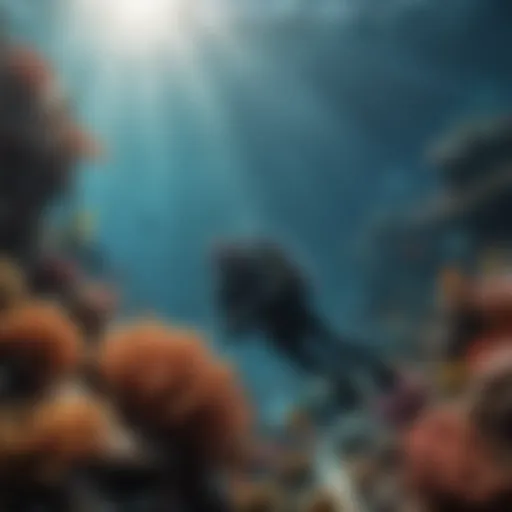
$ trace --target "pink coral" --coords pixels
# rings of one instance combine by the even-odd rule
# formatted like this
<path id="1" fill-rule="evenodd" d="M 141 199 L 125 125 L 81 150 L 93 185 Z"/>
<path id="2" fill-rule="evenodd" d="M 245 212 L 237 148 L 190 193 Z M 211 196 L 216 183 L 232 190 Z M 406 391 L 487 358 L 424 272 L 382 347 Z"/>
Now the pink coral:
<path id="1" fill-rule="evenodd" d="M 490 502 L 501 493 L 508 490 L 510 482 L 508 475 L 496 463 L 483 439 L 469 420 L 465 410 L 459 407 L 442 406 L 429 410 L 412 428 L 405 439 L 405 464 L 406 474 L 410 485 L 425 496 L 445 495 L 456 499 L 462 503 L 473 504 L 484 504 Z"/>

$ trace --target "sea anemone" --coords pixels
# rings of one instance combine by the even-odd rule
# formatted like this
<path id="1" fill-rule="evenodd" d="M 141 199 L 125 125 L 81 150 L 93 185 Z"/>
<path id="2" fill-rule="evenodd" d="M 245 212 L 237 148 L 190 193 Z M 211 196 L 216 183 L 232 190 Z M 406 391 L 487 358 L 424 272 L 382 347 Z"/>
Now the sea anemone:
<path id="1" fill-rule="evenodd" d="M 26 303 L 5 313 L 0 324 L 0 368 L 3 378 L 0 396 L 5 399 L 15 397 L 29 398 L 70 376 L 77 368 L 81 355 L 81 339 L 74 325 L 59 308 L 48 303 Z"/>
<path id="2" fill-rule="evenodd" d="M 404 449 L 405 472 L 409 488 L 417 492 L 428 501 L 434 496 L 443 496 L 469 506 L 485 506 L 502 493 L 507 491 L 510 481 L 507 474 L 496 464 L 484 440 L 468 418 L 465 408 L 457 406 L 440 406 L 426 412 L 411 429 L 406 438 Z"/>
<path id="3" fill-rule="evenodd" d="M 216 359 L 199 336 L 193 332 L 167 327 L 156 322 L 143 322 L 134 326 L 122 328 L 109 334 L 99 350 L 99 369 L 106 388 L 129 420 L 153 437 L 172 439 L 193 448 L 201 456 L 217 462 L 231 460 L 238 455 L 249 424 L 249 417 L 245 400 L 231 370 Z"/>

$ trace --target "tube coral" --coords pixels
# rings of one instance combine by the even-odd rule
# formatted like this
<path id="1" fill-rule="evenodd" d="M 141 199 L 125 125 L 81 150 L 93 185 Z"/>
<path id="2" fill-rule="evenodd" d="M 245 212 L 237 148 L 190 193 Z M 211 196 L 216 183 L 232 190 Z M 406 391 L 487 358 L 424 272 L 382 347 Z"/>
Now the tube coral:
<path id="1" fill-rule="evenodd" d="M 22 397 L 27 398 L 47 389 L 76 371 L 81 355 L 81 339 L 74 325 L 59 308 L 48 303 L 28 303 L 4 314 L 0 323 L 0 368 L 3 374 L 2 398 Z"/>

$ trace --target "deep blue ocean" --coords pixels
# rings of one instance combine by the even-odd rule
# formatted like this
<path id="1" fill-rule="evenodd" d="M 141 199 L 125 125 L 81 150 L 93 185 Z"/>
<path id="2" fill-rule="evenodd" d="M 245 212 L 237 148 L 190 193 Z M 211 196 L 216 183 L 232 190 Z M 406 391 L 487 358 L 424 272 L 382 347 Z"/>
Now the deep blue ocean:
<path id="1" fill-rule="evenodd" d="M 216 239 L 265 236 L 276 238 L 294 253 L 314 279 L 318 308 L 342 331 L 366 337 L 370 323 L 363 306 L 369 292 L 360 247 L 375 219 L 410 207 L 434 192 L 439 180 L 424 158 L 427 146 L 452 124 L 471 118 L 510 111 L 512 104 L 512 2 L 505 0 L 207 0 L 198 1 L 145 0 L 146 6 L 126 7 L 132 0 L 1 0 L 5 28 L 16 38 L 33 43 L 51 58 L 81 119 L 106 145 L 109 157 L 92 168 L 84 168 L 70 203 L 75 208 L 93 212 L 97 220 L 97 243 L 121 278 L 126 311 L 159 313 L 176 322 L 193 325 L 205 331 L 218 349 L 235 360 L 253 395 L 269 417 L 279 416 L 307 383 L 259 339 L 237 347 L 226 343 L 214 312 L 210 250 Z"/>

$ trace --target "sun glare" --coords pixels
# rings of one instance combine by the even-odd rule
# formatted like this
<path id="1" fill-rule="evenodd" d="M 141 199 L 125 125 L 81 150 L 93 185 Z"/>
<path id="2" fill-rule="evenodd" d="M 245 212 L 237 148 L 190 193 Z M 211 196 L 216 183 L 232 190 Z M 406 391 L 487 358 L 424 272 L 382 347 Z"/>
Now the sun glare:
<path id="1" fill-rule="evenodd" d="M 78 8 L 76 12 L 82 21 L 86 21 L 92 36 L 100 40 L 104 48 L 109 48 L 126 53 L 143 53 L 154 50 L 160 46 L 169 47 L 183 39 L 187 21 L 187 16 L 192 0 L 75 0 Z"/>
<path id="2" fill-rule="evenodd" d="M 105 13 L 109 19 L 114 30 L 129 38 L 145 38 L 151 36 L 152 33 L 165 29 L 176 23 L 180 8 L 180 2 L 176 0 L 124 0 L 121 2 L 110 2 L 103 2 Z"/>

